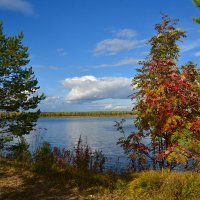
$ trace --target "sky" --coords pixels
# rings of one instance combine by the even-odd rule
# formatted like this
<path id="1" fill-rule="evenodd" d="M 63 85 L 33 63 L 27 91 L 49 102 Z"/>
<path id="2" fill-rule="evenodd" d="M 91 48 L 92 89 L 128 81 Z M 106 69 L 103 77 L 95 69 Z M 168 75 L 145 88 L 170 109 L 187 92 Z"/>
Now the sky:
<path id="1" fill-rule="evenodd" d="M 180 45 L 181 49 L 180 65 L 190 61 L 200 64 L 200 25 L 192 21 L 192 16 L 200 16 L 200 9 L 193 5 L 192 0 L 85 0 L 0 0 L 0 19 L 3 23 L 4 31 L 8 36 L 16 35 L 22 31 L 24 34 L 23 44 L 29 47 L 30 61 L 29 65 L 32 66 L 40 88 L 38 92 L 46 94 L 46 99 L 40 103 L 39 108 L 43 111 L 93 111 L 116 110 L 131 110 L 133 106 L 130 96 L 132 92 L 131 80 L 136 74 L 136 69 L 142 67 L 137 63 L 146 57 L 150 47 L 146 43 L 155 33 L 154 28 L 155 24 L 161 22 L 161 13 L 168 14 L 172 19 L 180 19 L 178 27 L 186 31 L 187 36 Z"/>

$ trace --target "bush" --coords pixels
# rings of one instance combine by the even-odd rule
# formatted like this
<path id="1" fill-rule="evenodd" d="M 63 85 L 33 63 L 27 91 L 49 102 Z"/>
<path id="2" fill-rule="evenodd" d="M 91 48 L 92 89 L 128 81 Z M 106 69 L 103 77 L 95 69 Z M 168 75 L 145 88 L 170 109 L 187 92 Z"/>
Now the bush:
<path id="1" fill-rule="evenodd" d="M 73 160 L 73 153 L 69 150 L 67 150 L 64 148 L 61 149 L 57 147 L 54 147 L 53 151 L 53 155 L 56 163 L 58 166 L 62 168 L 67 165 L 71 165 Z"/>
<path id="2" fill-rule="evenodd" d="M 91 159 L 92 152 L 91 149 L 87 143 L 83 144 L 83 142 L 81 137 L 80 135 L 76 148 L 75 146 L 74 162 L 74 163 L 77 168 L 79 168 L 84 171 L 88 169 L 89 168 L 89 164 Z"/>
<path id="3" fill-rule="evenodd" d="M 19 142 L 19 143 L 16 144 L 11 146 L 9 149 L 9 153 L 10 152 L 8 156 L 12 158 L 17 159 L 19 161 L 29 161 L 31 157 L 31 154 L 29 150 L 29 146 L 25 140 L 24 138 L 21 138 Z"/>
<path id="4" fill-rule="evenodd" d="M 71 151 L 64 148 L 61 149 L 55 146 L 53 150 L 52 149 L 50 144 L 46 142 L 41 145 L 37 150 L 33 156 L 34 158 L 34 170 L 42 172 L 46 172 L 54 168 L 61 169 L 63 169 L 70 166 L 74 166 L 84 172 L 88 170 L 91 170 L 97 172 L 103 172 L 105 161 L 106 159 L 102 151 L 96 150 L 93 153 L 90 147 L 86 142 L 84 144 L 83 142 L 80 135 L 77 145 L 74 149 L 74 151 Z"/>
<path id="5" fill-rule="evenodd" d="M 99 172 L 103 172 L 106 159 L 106 158 L 102 151 L 98 150 L 95 150 L 91 158 L 91 169 L 94 171 Z"/>
<path id="6" fill-rule="evenodd" d="M 91 170 L 97 172 L 103 172 L 106 159 L 104 154 L 99 150 L 92 151 L 90 146 L 89 146 L 86 141 L 84 144 L 80 135 L 76 148 L 75 146 L 75 150 L 73 156 L 74 163 L 73 164 L 78 168 L 84 171 L 89 170 Z"/>
<path id="7" fill-rule="evenodd" d="M 52 167 L 55 161 L 54 158 L 53 154 L 50 143 L 44 142 L 37 150 L 35 153 L 34 158 L 34 169 L 37 171 L 42 172 L 46 172 L 50 170 L 51 170 Z"/>

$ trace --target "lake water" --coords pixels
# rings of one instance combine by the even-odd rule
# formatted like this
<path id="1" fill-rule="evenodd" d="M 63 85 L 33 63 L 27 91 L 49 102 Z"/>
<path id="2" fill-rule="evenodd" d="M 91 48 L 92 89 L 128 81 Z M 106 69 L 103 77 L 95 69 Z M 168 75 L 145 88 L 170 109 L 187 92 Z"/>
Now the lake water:
<path id="1" fill-rule="evenodd" d="M 114 125 L 116 121 L 121 121 L 122 117 L 103 117 L 99 118 L 39 118 L 37 125 L 37 131 L 31 134 L 27 138 L 27 140 L 30 145 L 31 151 L 34 151 L 37 147 L 39 143 L 46 141 L 50 143 L 54 147 L 64 147 L 68 149 L 74 149 L 81 134 L 83 141 L 87 141 L 92 150 L 102 150 L 104 154 L 108 157 L 109 164 L 114 166 L 118 160 L 118 164 L 125 165 L 128 163 L 127 159 L 123 152 L 123 149 L 118 145 L 116 145 L 118 138 L 123 135 L 117 131 Z M 124 124 L 124 129 L 127 134 L 131 132 L 135 129 L 133 123 L 133 118 L 123 118 L 127 121 Z"/>

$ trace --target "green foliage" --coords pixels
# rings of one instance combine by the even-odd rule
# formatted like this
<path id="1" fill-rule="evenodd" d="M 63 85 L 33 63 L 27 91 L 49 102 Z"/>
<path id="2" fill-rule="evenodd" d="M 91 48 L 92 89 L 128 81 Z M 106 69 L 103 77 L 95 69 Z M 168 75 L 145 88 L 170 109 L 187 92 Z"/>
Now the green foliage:
<path id="1" fill-rule="evenodd" d="M 86 142 L 84 144 L 82 139 L 80 135 L 76 148 L 75 146 L 75 150 L 73 153 L 73 163 L 77 168 L 82 170 L 83 171 L 90 170 L 98 172 L 103 172 L 106 159 L 105 155 L 100 150 L 96 150 L 93 152 L 90 147 Z"/>
<path id="2" fill-rule="evenodd" d="M 80 136 L 76 147 L 75 148 L 74 163 L 76 167 L 83 170 L 83 171 L 88 169 L 90 161 L 90 160 L 92 153 L 91 148 L 86 144 L 88 143 L 83 144 L 83 142 L 81 136 Z"/>
<path id="3" fill-rule="evenodd" d="M 43 143 L 36 151 L 33 156 L 33 166 L 34 170 L 39 172 L 44 173 L 57 169 L 64 169 L 74 167 L 83 172 L 89 171 L 98 172 L 103 172 L 106 159 L 105 155 L 101 152 L 103 151 L 96 150 L 93 152 L 90 147 L 87 143 L 83 143 L 81 136 L 80 137 L 76 146 L 73 150 L 68 150 L 64 148 L 61 149 L 57 147 L 55 147 L 52 149 L 50 144 L 46 142 Z"/>
<path id="4" fill-rule="evenodd" d="M 194 4 L 198 7 L 200 8 L 200 0 L 192 0 L 193 4 Z M 200 17 L 193 17 L 193 21 L 194 21 L 199 24 L 200 24 Z"/>
<path id="5" fill-rule="evenodd" d="M 21 33 L 17 36 L 6 36 L 3 32 L 3 27 L 1 22 L 0 25 L 0 87 L 0 111 L 4 113 L 3 117 L 0 115 L 0 137 L 1 143 L 7 137 L 11 139 L 13 136 L 17 137 L 21 137 L 25 134 L 29 134 L 35 125 L 35 123 L 39 117 L 40 111 L 38 110 L 35 112 L 26 112 L 31 109 L 36 109 L 40 101 L 44 99 L 44 95 L 35 95 L 35 94 L 39 88 L 37 85 L 38 82 L 33 73 L 32 68 L 27 66 L 29 62 L 28 55 L 28 48 L 22 45 L 23 34 Z M 10 115 L 9 112 L 17 112 L 17 114 Z"/>
<path id="6" fill-rule="evenodd" d="M 12 145 L 9 149 L 9 157 L 11 157 L 17 160 L 22 161 L 30 161 L 31 157 L 30 151 L 29 150 L 29 146 L 23 137 L 22 137 L 18 143 L 14 145 Z"/>
<path id="7" fill-rule="evenodd" d="M 192 0 L 193 3 L 198 7 L 200 7 L 200 0 Z"/>
<path id="8" fill-rule="evenodd" d="M 33 166 L 34 170 L 39 172 L 44 173 L 50 171 L 51 171 L 53 165 L 55 161 L 54 158 L 53 153 L 51 147 L 52 146 L 48 143 L 46 142 L 42 144 L 36 151 L 34 155 L 34 164 Z"/>
<path id="9" fill-rule="evenodd" d="M 194 17 L 192 18 L 193 20 L 194 21 L 199 24 L 200 24 L 200 17 Z"/>
<path id="10" fill-rule="evenodd" d="M 104 168 L 104 163 L 105 165 L 106 158 L 102 151 L 98 150 L 95 150 L 91 158 L 91 167 L 93 171 L 99 172 L 103 172 Z"/>

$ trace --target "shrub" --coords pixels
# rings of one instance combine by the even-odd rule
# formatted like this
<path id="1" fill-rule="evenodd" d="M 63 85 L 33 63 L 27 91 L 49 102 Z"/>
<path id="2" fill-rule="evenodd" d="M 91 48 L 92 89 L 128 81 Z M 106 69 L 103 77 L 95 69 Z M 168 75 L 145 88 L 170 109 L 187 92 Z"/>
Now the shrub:
<path id="1" fill-rule="evenodd" d="M 83 142 L 81 137 L 80 135 L 76 148 L 75 146 L 74 162 L 75 166 L 78 168 L 82 169 L 84 171 L 88 169 L 91 158 L 92 153 L 91 149 L 87 143 L 83 144 Z"/>
<path id="2" fill-rule="evenodd" d="M 31 157 L 30 151 L 29 150 L 29 146 L 23 137 L 21 137 L 20 141 L 16 144 L 11 146 L 9 149 L 9 154 L 8 156 L 12 158 L 16 159 L 20 161 L 29 161 Z"/>
<path id="3" fill-rule="evenodd" d="M 91 169 L 97 172 L 103 172 L 106 159 L 106 158 L 102 151 L 98 150 L 95 150 L 91 158 Z"/>
<path id="4" fill-rule="evenodd" d="M 69 165 L 72 164 L 73 158 L 73 153 L 69 150 L 64 149 L 66 148 L 59 149 L 58 147 L 54 147 L 53 152 L 53 154 L 55 161 L 59 167 L 63 168 L 65 165 Z"/>
<path id="5" fill-rule="evenodd" d="M 54 163 L 55 162 L 53 154 L 50 143 L 44 142 L 37 150 L 35 153 L 34 158 L 34 169 L 37 171 L 42 172 L 46 172 L 50 170 L 51 170 L 52 166 Z"/>

